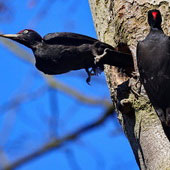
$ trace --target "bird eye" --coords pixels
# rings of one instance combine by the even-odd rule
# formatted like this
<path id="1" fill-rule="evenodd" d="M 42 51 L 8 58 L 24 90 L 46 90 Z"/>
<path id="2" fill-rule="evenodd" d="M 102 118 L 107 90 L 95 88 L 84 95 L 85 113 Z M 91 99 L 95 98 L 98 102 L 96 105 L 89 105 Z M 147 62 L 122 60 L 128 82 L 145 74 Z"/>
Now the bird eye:
<path id="1" fill-rule="evenodd" d="M 26 34 L 30 31 L 26 30 L 23 30 L 25 31 L 22 33 Z"/>

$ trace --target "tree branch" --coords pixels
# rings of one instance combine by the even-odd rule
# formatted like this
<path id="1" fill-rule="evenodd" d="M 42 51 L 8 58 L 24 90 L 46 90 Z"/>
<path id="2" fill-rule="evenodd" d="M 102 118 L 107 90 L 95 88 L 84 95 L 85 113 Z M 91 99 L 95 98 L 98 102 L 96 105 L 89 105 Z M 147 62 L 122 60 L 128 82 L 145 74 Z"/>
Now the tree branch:
<path id="1" fill-rule="evenodd" d="M 50 142 L 41 148 L 37 151 L 33 152 L 33 153 L 22 158 L 10 164 L 3 168 L 6 170 L 11 170 L 23 165 L 23 164 L 28 162 L 53 150 L 61 147 L 65 145 L 68 141 L 72 141 L 77 139 L 79 137 L 85 133 L 89 132 L 88 131 L 96 128 L 104 123 L 110 115 L 112 115 L 114 109 L 112 108 L 114 107 L 109 107 L 103 115 L 98 119 L 92 123 L 85 126 L 72 133 L 58 139 L 53 140 L 55 141 Z"/>

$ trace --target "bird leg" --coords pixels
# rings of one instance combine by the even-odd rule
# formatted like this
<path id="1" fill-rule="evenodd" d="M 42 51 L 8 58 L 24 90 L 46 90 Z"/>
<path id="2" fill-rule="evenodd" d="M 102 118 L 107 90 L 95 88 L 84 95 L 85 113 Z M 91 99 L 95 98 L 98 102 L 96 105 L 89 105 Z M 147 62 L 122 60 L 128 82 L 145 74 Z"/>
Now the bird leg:
<path id="1" fill-rule="evenodd" d="M 102 58 L 107 54 L 107 52 L 108 48 L 104 49 L 104 50 L 103 54 L 99 55 L 97 53 L 95 49 L 92 50 L 93 55 L 95 56 L 94 60 L 94 64 L 97 64 L 101 59 Z"/>
<path id="2" fill-rule="evenodd" d="M 86 80 L 87 84 L 90 85 L 91 77 L 93 75 L 94 75 L 96 74 L 91 72 L 95 70 L 91 69 L 89 72 L 89 68 L 85 68 L 86 73 L 87 71 L 88 76 Z"/>
<path id="3" fill-rule="evenodd" d="M 102 71 L 101 69 L 97 67 L 97 68 L 92 67 L 92 68 L 89 72 L 89 68 L 86 68 L 85 70 L 87 73 L 88 74 L 88 78 L 86 80 L 87 84 L 90 85 L 91 77 L 91 76 L 100 74 Z"/>

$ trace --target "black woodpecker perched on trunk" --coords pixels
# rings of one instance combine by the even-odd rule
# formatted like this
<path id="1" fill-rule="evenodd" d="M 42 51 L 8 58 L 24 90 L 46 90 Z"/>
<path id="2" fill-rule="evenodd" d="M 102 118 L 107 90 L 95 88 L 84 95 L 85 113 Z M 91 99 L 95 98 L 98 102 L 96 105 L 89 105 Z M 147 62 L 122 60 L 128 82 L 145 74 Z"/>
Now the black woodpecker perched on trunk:
<path id="1" fill-rule="evenodd" d="M 91 75 L 96 75 L 98 69 L 103 70 L 104 68 L 103 64 L 107 64 L 119 67 L 120 68 L 125 69 L 129 67 L 133 67 L 133 60 L 131 55 L 123 53 L 117 51 L 111 46 L 96 39 L 87 36 L 74 33 L 65 32 L 57 33 L 50 33 L 46 35 L 42 38 L 38 33 L 34 31 L 29 29 L 25 29 L 16 34 L 1 34 L 0 37 L 8 38 L 18 42 L 32 49 L 36 60 L 35 64 L 36 68 L 46 74 L 53 75 L 65 73 L 74 70 L 85 69 L 88 75 L 87 82 L 89 84 Z"/>
<path id="2" fill-rule="evenodd" d="M 154 108 L 163 124 L 163 125 L 167 125 L 170 126 L 170 37 L 166 36 L 163 31 L 161 27 L 162 18 L 159 10 L 150 10 L 148 13 L 148 22 L 150 26 L 150 31 L 146 38 L 142 41 L 138 43 L 137 48 L 137 61 L 141 80 L 142 84 L 143 84 L 147 94 Z"/>

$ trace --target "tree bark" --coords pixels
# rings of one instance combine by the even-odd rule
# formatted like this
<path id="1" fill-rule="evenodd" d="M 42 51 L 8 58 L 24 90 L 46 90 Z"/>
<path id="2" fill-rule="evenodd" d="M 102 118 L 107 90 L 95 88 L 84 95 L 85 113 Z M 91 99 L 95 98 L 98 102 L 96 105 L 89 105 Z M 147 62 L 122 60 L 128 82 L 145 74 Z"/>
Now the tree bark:
<path id="1" fill-rule="evenodd" d="M 165 134 L 160 121 L 148 99 L 148 98 L 143 87 L 139 96 L 129 90 L 129 85 L 133 91 L 138 91 L 140 87 L 136 83 L 137 79 L 128 77 L 120 72 L 117 68 L 109 66 L 105 66 L 105 72 L 108 85 L 113 103 L 117 107 L 118 118 L 131 145 L 137 162 L 140 168 L 140 169 L 155 170 L 165 170 L 170 169 L 170 142 Z M 149 31 L 149 26 L 147 22 L 147 12 L 151 9 L 158 9 L 161 11 L 163 19 L 163 24 L 162 26 L 165 33 L 170 35 L 170 29 L 168 30 L 170 26 L 170 11 L 169 13 L 170 4 L 169 0 L 98 0 L 89 0 L 90 5 L 97 34 L 99 39 L 115 47 L 120 47 L 122 43 L 124 48 L 116 48 L 119 50 L 124 51 L 125 47 L 130 49 L 135 63 L 135 70 L 138 71 L 136 63 L 136 46 L 138 41 L 145 38 Z"/>

